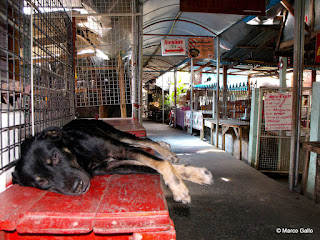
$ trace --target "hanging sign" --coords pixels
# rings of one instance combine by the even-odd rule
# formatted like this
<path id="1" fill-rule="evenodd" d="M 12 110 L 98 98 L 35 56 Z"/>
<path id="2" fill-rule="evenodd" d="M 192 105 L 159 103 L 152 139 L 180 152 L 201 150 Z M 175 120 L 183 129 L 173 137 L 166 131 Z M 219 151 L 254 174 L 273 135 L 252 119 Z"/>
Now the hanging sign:
<path id="1" fill-rule="evenodd" d="M 162 56 L 183 55 L 187 54 L 186 53 L 186 49 L 185 40 L 183 39 L 163 39 L 165 40 L 161 40 L 161 44 Z"/>
<path id="2" fill-rule="evenodd" d="M 196 0 L 198 1 L 190 0 L 180 0 L 180 12 L 190 12 L 213 13 L 233 14 L 246 15 L 265 15 L 265 8 L 266 0 Z"/>
<path id="3" fill-rule="evenodd" d="M 264 104 L 265 127 L 266 132 L 267 131 L 282 130 L 286 130 L 290 131 L 291 130 L 292 120 L 292 93 L 267 93 L 263 96 L 265 97 Z"/>
<path id="4" fill-rule="evenodd" d="M 209 58 L 213 58 L 214 56 L 214 44 L 212 36 L 207 38 L 189 38 L 188 41 L 188 47 L 189 57 L 195 58 L 198 59 Z"/>
<path id="5" fill-rule="evenodd" d="M 316 51 L 315 62 L 318 63 L 320 63 L 320 33 L 317 34 Z"/>

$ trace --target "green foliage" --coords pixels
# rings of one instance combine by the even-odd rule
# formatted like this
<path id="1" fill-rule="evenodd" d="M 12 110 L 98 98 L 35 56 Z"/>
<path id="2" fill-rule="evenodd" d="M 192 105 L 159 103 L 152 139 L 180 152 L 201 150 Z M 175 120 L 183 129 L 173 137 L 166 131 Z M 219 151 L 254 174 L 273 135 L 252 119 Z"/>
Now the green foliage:
<path id="1" fill-rule="evenodd" d="M 183 88 L 187 85 L 180 82 L 182 82 L 181 78 L 179 78 L 179 81 L 177 83 L 177 91 L 176 95 L 177 103 L 179 102 L 181 95 L 182 94 L 186 92 L 187 91 Z M 169 107 L 174 105 L 174 91 L 170 94 L 166 94 L 165 99 L 166 97 L 165 103 L 164 101 L 165 106 Z M 172 85 L 174 85 L 174 83 L 172 82 L 169 83 Z"/>

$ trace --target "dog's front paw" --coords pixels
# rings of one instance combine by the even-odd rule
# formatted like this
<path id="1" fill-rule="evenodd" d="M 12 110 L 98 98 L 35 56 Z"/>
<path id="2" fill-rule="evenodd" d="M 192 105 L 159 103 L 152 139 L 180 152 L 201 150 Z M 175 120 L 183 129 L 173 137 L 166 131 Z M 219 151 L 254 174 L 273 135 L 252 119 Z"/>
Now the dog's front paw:
<path id="1" fill-rule="evenodd" d="M 191 202 L 191 198 L 189 194 L 189 190 L 187 188 L 184 184 L 179 184 L 179 187 L 174 190 L 172 188 L 173 197 L 175 201 L 181 203 L 186 204 L 190 204 Z"/>
<path id="2" fill-rule="evenodd" d="M 204 168 L 199 168 L 199 176 L 200 184 L 206 184 L 210 185 L 214 183 L 213 176 L 211 172 L 206 168 L 202 167 Z"/>

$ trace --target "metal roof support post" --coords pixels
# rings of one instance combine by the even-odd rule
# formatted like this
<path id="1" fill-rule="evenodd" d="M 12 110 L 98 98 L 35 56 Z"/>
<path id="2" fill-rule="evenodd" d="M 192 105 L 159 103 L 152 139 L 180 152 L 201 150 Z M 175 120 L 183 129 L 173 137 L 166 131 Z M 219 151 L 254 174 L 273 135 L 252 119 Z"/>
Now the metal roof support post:
<path id="1" fill-rule="evenodd" d="M 280 89 L 281 87 L 280 92 L 284 92 L 286 90 L 282 89 L 287 87 L 286 81 L 287 67 L 287 61 L 288 61 L 287 57 L 282 57 L 284 56 L 280 57 L 279 58 L 279 71 Z M 285 156 L 285 154 L 287 147 L 287 143 L 286 139 L 284 139 L 286 135 L 286 131 L 284 130 L 280 130 L 279 133 L 280 139 L 279 137 L 278 148 L 278 170 L 281 170 L 281 158 L 282 160 Z"/>
<path id="2" fill-rule="evenodd" d="M 305 5 L 305 1 L 301 0 L 296 0 L 294 4 L 295 4 L 295 21 L 294 32 L 295 30 L 294 39 L 294 45 L 293 82 L 293 88 L 292 111 L 292 116 L 291 139 L 290 161 L 289 172 L 289 190 L 292 191 L 297 184 L 298 178 L 298 170 L 299 150 L 300 130 L 301 108 L 302 85 L 303 75 L 304 47 L 304 23 Z"/>
<path id="3" fill-rule="evenodd" d="M 177 114 L 177 70 L 175 67 L 174 72 L 174 128 L 176 128 Z"/>
<path id="4" fill-rule="evenodd" d="M 189 133 L 192 134 L 193 124 L 193 89 L 194 77 L 194 73 L 193 58 L 191 58 L 191 70 L 190 87 L 191 87 L 190 90 L 190 113 L 191 111 L 190 118 L 190 128 Z"/>
<path id="5" fill-rule="evenodd" d="M 279 72 L 280 86 L 281 88 L 285 88 L 287 87 L 286 80 L 287 68 L 287 64 L 288 58 L 283 56 L 279 58 L 279 65 L 280 69 Z"/>
<path id="6" fill-rule="evenodd" d="M 164 123 L 165 122 L 164 113 L 164 104 L 165 100 L 164 93 L 164 82 L 163 75 L 161 76 L 162 84 L 162 122 Z"/>
<path id="7" fill-rule="evenodd" d="M 223 119 L 228 119 L 227 113 L 228 97 L 228 90 L 227 81 L 228 75 L 227 70 L 228 72 L 228 67 L 227 65 L 223 65 Z"/>
<path id="8" fill-rule="evenodd" d="M 142 122 L 142 113 L 141 109 L 142 103 L 142 89 L 143 69 L 143 63 L 142 65 L 143 57 L 143 2 L 144 1 L 140 0 L 138 2 L 138 13 L 142 14 L 138 16 L 137 15 L 138 21 L 138 37 L 139 47 L 138 51 L 139 55 L 139 69 L 138 88 L 138 102 L 139 106 L 138 111 L 138 119 L 141 124 Z"/>
<path id="9" fill-rule="evenodd" d="M 33 15 L 34 11 L 33 6 L 34 5 L 30 4 L 31 11 L 30 18 L 30 76 L 31 94 L 31 126 L 32 136 L 35 136 L 35 118 L 34 93 L 34 83 L 33 64 Z"/>
<path id="10" fill-rule="evenodd" d="M 133 21 L 132 28 L 133 36 L 134 36 L 133 40 L 132 65 L 131 64 L 132 70 L 132 94 L 131 98 L 132 102 L 132 118 L 137 119 L 142 124 L 142 113 L 141 109 L 142 103 L 142 77 L 143 73 L 142 62 L 143 57 L 142 54 L 142 15 L 143 9 L 141 0 L 137 0 L 132 3 L 133 5 L 132 10 L 133 8 L 132 23 Z M 137 12 L 142 14 L 135 14 L 136 10 Z"/>
<path id="11" fill-rule="evenodd" d="M 217 37 L 216 46 L 217 47 L 216 52 L 216 59 L 217 63 L 216 67 L 217 77 L 217 81 L 216 88 L 217 86 L 216 93 L 216 129 L 216 147 L 220 146 L 219 145 L 219 119 L 220 115 L 219 102 L 219 86 L 220 68 L 220 46 L 219 48 L 220 43 L 220 39 L 221 38 Z"/>
<path id="12" fill-rule="evenodd" d="M 138 81 L 137 80 L 139 75 L 138 72 L 138 65 L 137 63 L 139 62 L 138 57 L 138 30 L 137 17 L 133 15 L 132 18 L 132 31 L 133 35 L 132 54 L 132 59 L 131 63 L 132 73 L 132 90 L 131 94 L 132 108 L 132 118 L 137 119 L 138 119 L 137 107 L 138 103 L 137 96 L 137 85 Z M 133 14 L 136 10 L 136 3 L 140 1 L 132 1 L 132 12 Z"/>

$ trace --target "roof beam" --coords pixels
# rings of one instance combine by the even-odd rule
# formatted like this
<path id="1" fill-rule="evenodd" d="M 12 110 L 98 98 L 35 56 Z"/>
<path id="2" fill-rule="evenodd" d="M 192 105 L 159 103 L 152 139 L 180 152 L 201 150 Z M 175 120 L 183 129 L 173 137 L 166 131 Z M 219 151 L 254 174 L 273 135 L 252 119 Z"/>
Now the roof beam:
<path id="1" fill-rule="evenodd" d="M 281 3 L 290 13 L 293 17 L 294 15 L 294 10 L 290 3 L 286 0 L 282 0 Z M 304 22 L 305 26 L 305 30 L 309 33 L 310 33 L 310 29 L 308 25 L 305 23 Z"/>

